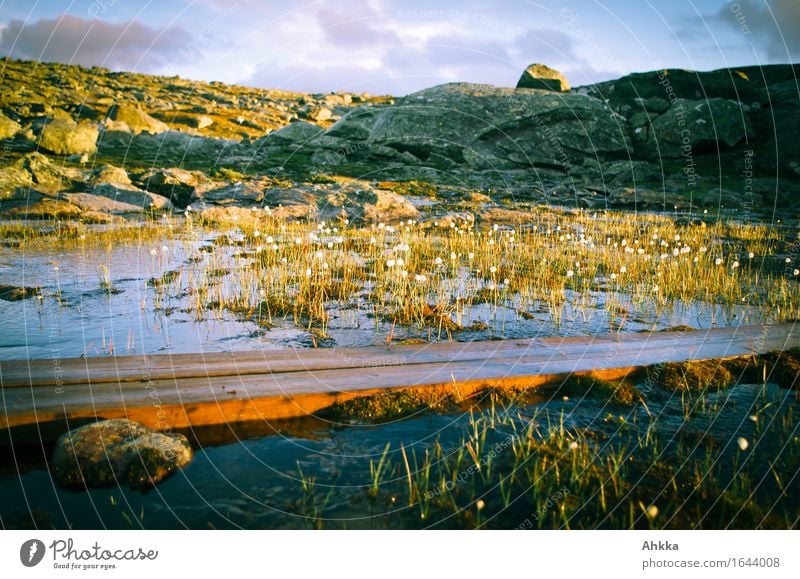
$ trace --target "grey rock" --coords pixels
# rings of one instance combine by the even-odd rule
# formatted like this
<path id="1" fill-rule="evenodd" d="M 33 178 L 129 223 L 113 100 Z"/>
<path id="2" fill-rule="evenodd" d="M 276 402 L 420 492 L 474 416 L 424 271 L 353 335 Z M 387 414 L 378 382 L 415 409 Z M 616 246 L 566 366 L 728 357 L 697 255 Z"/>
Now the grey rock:
<path id="1" fill-rule="evenodd" d="M 713 98 L 699 101 L 678 99 L 673 103 L 669 110 L 651 123 L 653 131 L 648 138 L 648 150 L 651 158 L 664 157 L 684 157 L 688 151 L 695 155 L 709 151 L 716 152 L 716 147 L 728 148 L 735 145 L 751 131 L 750 119 L 738 103 L 725 99 Z"/>
<path id="2" fill-rule="evenodd" d="M 235 183 L 216 188 L 206 190 L 198 197 L 203 201 L 213 203 L 220 205 L 232 205 L 249 206 L 261 202 L 264 197 L 263 191 L 251 183 L 243 182 Z"/>
<path id="3" fill-rule="evenodd" d="M 137 184 L 143 189 L 163 196 L 170 200 L 173 205 L 179 208 L 185 208 L 195 199 L 199 199 L 205 189 L 214 186 L 213 181 L 200 171 L 190 171 L 178 168 L 167 168 L 163 169 L 152 169 L 137 176 Z"/>
<path id="4" fill-rule="evenodd" d="M 121 214 L 140 213 L 155 210 L 168 210 L 172 208 L 171 203 L 164 197 L 141 190 L 130 185 L 110 183 L 100 183 L 91 188 L 91 193 L 64 193 L 61 197 L 85 211 L 92 211 L 109 214 Z"/>

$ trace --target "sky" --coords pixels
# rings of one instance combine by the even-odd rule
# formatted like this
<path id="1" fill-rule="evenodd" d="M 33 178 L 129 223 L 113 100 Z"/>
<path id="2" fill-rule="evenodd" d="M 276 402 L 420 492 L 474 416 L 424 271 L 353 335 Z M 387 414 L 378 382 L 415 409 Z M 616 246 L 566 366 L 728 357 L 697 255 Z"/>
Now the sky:
<path id="1" fill-rule="evenodd" d="M 663 68 L 706 69 L 800 61 L 800 0 L 428 0 L 0 0 L 0 55 L 32 60 L 54 61 L 194 79 L 315 93 L 341 91 L 402 95 L 441 83 L 458 81 L 514 86 L 526 66 L 537 61 L 564 72 L 573 87 L 614 78 L 630 73 Z"/>

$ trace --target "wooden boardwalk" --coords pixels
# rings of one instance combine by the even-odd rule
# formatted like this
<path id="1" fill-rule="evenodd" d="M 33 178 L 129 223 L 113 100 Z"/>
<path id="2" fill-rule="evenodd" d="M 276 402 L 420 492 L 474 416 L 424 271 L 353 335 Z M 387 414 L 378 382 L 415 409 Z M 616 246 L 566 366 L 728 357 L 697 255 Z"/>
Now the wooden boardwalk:
<path id="1" fill-rule="evenodd" d="M 102 357 L 97 358 L 0 362 L 0 430 L 12 430 L 14 441 L 47 438 L 49 432 L 58 432 L 96 418 L 126 417 L 161 430 L 305 416 L 330 406 L 335 402 L 397 388 L 422 387 L 459 390 L 464 396 L 488 386 L 537 385 L 558 380 L 569 374 L 580 373 L 612 378 L 623 376 L 638 368 L 664 362 L 734 357 L 800 347 L 800 334 L 793 323 L 696 331 L 598 335 L 586 338 L 556 338 L 339 349 L 304 349 L 281 351 Z"/>

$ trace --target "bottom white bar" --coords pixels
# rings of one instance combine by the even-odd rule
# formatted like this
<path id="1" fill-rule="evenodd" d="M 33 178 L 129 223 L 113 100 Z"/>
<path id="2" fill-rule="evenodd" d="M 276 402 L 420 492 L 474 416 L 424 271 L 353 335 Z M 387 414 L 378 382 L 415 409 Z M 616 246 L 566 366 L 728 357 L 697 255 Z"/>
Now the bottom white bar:
<path id="1" fill-rule="evenodd" d="M 800 577 L 800 534 L 796 531 L 672 531 L 658 532 L 636 531 L 431 532 L 301 531 L 185 531 L 1 531 L 0 536 L 0 569 L 3 577 L 97 576 L 119 578 L 166 577 L 191 572 L 207 577 L 258 572 L 258 577 L 323 577 L 327 578 L 425 577 L 444 572 L 450 577 L 540 576 L 549 572 L 570 577 L 582 572 L 601 577 L 662 577 L 680 572 L 699 577 Z"/>

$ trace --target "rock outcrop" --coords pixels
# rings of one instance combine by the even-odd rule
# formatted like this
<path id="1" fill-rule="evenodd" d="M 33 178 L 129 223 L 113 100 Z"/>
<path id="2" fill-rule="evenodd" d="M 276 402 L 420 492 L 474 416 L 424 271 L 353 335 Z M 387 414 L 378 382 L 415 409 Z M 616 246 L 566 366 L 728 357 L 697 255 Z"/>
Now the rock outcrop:
<path id="1" fill-rule="evenodd" d="M 483 214 L 512 202 L 552 203 L 595 208 L 667 209 L 697 207 L 797 208 L 800 204 L 800 102 L 794 65 L 735 68 L 708 72 L 665 70 L 629 75 L 615 80 L 571 89 L 561 73 L 542 65 L 530 65 L 515 89 L 464 83 L 444 84 L 396 99 L 347 94 L 301 95 L 221 85 L 130 75 L 95 74 L 97 90 L 79 103 L 72 97 L 20 103 L 14 92 L 2 93 L 0 128 L 11 156 L 0 168 L 0 213 L 6 216 L 39 215 L 48 208 L 62 215 L 133 214 L 156 208 L 269 207 L 276 217 L 373 220 L 437 217 L 463 208 L 447 204 L 466 203 Z M 130 92 L 135 102 L 117 102 L 121 82 L 144 87 Z M 12 60 L 6 71 L 7 81 L 21 83 L 25 76 Z M 417 194 L 403 183 L 420 183 L 443 195 Z M 31 82 L 46 95 L 52 81 L 34 78 Z M 80 68 L 47 65 L 80 77 Z M 91 169 L 94 158 L 117 168 Z"/>

